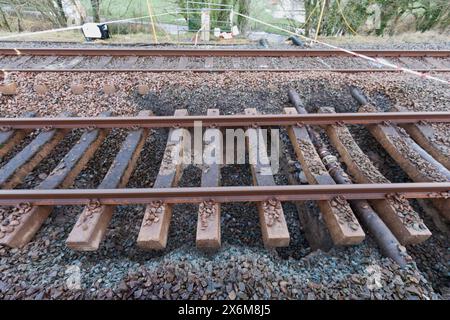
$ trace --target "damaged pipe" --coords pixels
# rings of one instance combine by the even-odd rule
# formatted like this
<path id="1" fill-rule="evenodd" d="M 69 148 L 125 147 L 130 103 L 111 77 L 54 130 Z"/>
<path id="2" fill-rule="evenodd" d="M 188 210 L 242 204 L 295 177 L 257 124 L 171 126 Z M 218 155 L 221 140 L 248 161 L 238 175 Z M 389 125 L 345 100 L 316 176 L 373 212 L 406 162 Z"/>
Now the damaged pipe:
<path id="1" fill-rule="evenodd" d="M 366 200 L 350 200 L 349 202 L 352 208 L 355 213 L 372 235 L 381 250 L 382 254 L 390 258 L 403 268 L 408 262 L 407 260 L 411 259 L 407 253 L 406 248 L 402 246 L 382 220 L 379 217 Z M 309 126 L 307 126 L 308 133 L 322 161 L 330 174 L 338 184 L 352 184 L 352 181 L 342 168 L 336 157 L 331 154 L 323 143 L 321 142 L 317 132 Z M 289 96 L 290 100 L 299 113 L 303 114 L 307 113 L 301 98 L 295 90 L 289 89 Z"/>

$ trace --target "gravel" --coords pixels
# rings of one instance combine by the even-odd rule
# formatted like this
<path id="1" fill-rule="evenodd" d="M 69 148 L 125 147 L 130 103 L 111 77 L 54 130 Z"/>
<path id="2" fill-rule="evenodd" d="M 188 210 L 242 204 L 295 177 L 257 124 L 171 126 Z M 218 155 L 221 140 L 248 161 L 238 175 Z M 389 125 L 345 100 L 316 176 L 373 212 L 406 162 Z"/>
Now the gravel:
<path id="1" fill-rule="evenodd" d="M 25 61 L 17 60 L 10 56 L 0 56 L 0 67 L 6 69 L 17 69 L 24 70 L 44 68 L 53 70 L 62 69 L 75 69 L 80 70 L 100 69 L 104 70 L 125 69 L 143 70 L 160 69 L 172 70 L 181 69 L 223 69 L 227 70 L 240 69 L 297 69 L 312 69 L 316 70 L 339 69 L 365 69 L 390 68 L 380 64 L 353 57 L 243 57 L 238 59 L 234 57 L 214 57 L 209 61 L 202 57 L 119 57 L 104 56 L 100 57 L 83 57 L 79 62 L 74 63 L 74 59 L 78 60 L 81 58 L 72 56 L 64 57 L 48 57 L 34 56 Z M 450 58 L 440 58 L 429 61 L 424 58 L 407 58 L 387 58 L 388 61 L 399 66 L 415 69 L 431 69 L 440 68 L 448 69 L 450 65 Z"/>
<path id="2" fill-rule="evenodd" d="M 422 244 L 407 248 L 415 261 L 402 270 L 389 259 L 382 258 L 370 235 L 363 244 L 351 247 L 337 247 L 328 252 L 312 251 L 300 227 L 294 203 L 285 202 L 283 208 L 291 236 L 290 247 L 270 251 L 263 247 L 255 204 L 248 203 L 222 205 L 222 248 L 215 254 L 202 253 L 195 249 L 196 205 L 178 205 L 174 208 L 167 249 L 163 252 L 145 252 L 136 247 L 136 241 L 144 210 L 143 206 L 119 206 L 116 210 L 103 243 L 98 251 L 83 253 L 72 251 L 65 246 L 66 239 L 83 207 L 55 207 L 52 214 L 30 244 L 20 249 L 0 248 L 0 299 L 78 299 L 82 298 L 111 299 L 172 299 L 176 298 L 245 299 L 249 298 L 300 299 L 445 299 L 448 285 L 448 269 L 447 260 L 448 236 L 439 231 L 419 207 L 419 213 L 433 233 L 431 239 Z M 190 114 L 206 114 L 207 108 L 219 108 L 222 114 L 243 113 L 245 108 L 255 107 L 261 113 L 280 113 L 288 106 L 287 88 L 294 87 L 305 101 L 308 112 L 315 112 L 318 107 L 334 107 L 337 112 L 356 111 L 358 107 L 348 91 L 350 85 L 359 86 L 377 106 L 388 112 L 392 105 L 401 104 L 411 110 L 450 110 L 450 94 L 446 85 L 400 74 L 337 74 L 322 72 L 278 74 L 258 73 L 195 74 L 188 73 L 101 73 L 59 74 L 11 73 L 8 80 L 17 82 L 20 92 L 15 96 L 0 96 L 0 114 L 11 117 L 33 110 L 42 115 L 54 116 L 66 109 L 83 116 L 93 116 L 110 109 L 116 115 L 134 115 L 144 109 L 150 109 L 157 115 L 172 115 L 175 109 L 186 108 Z M 154 130 L 147 139 L 136 169 L 129 182 L 128 187 L 152 187 L 163 154 L 167 134 L 166 130 Z M 75 182 L 76 187 L 96 187 L 100 182 L 126 134 L 124 130 L 113 130 Z M 365 129 L 351 132 L 365 152 L 379 158 L 381 171 L 390 181 L 407 181 L 401 170 L 389 158 L 382 149 L 372 144 Z M 233 165 L 222 169 L 222 185 L 251 185 L 249 166 Z M 22 187 L 32 187 L 56 165 L 58 161 L 44 161 L 30 175 Z M 188 166 L 180 182 L 181 186 L 197 186 L 200 182 L 200 168 Z M 64 152 L 79 139 L 80 131 L 66 137 L 57 150 Z M 32 91 L 35 83 L 46 83 L 49 93 L 38 95 Z M 71 94 L 71 83 L 83 83 L 84 93 L 77 95 Z M 108 95 L 101 92 L 104 83 L 114 84 L 118 92 Z M 142 97 L 136 92 L 139 84 L 147 84 L 151 91 Z M 287 184 L 286 172 L 275 175 L 276 184 Z M 82 287 L 77 290 L 78 267 Z M 54 160 L 58 159 L 58 151 L 54 151 Z M 450 74 L 440 74 L 448 80 Z M 283 130 L 282 141 L 287 141 Z"/>
<path id="3" fill-rule="evenodd" d="M 35 41 L 0 41 L 0 47 L 32 48 L 50 47 L 67 48 L 135 48 L 189 48 L 208 49 L 223 48 L 262 49 L 257 41 L 246 44 L 198 44 L 196 47 L 191 44 L 162 44 L 154 45 L 146 43 L 139 43 L 133 44 L 127 43 L 114 43 L 78 42 L 57 42 Z M 360 42 L 356 42 L 349 37 L 348 41 L 341 41 L 337 42 L 332 39 L 322 41 L 349 49 L 381 49 L 404 50 L 449 50 L 450 46 L 450 41 L 436 41 L 432 39 L 428 41 L 425 39 L 414 41 L 405 41 L 401 39 L 391 38 L 390 40 L 382 39 L 382 41 L 378 40 Z M 283 43 L 269 43 L 269 48 L 286 49 L 298 49 L 299 47 Z M 328 49 L 330 48 L 320 44 L 316 44 L 311 48 L 316 49 Z M 307 46 L 301 49 L 308 49 Z"/>

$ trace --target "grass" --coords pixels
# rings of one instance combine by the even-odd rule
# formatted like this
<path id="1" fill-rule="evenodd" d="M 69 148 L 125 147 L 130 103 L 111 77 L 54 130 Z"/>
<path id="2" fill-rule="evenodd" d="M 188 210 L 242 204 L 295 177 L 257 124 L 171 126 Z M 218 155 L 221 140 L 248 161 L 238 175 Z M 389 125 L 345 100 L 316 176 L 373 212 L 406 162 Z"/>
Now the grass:
<path id="1" fill-rule="evenodd" d="M 148 15 L 147 0 L 101 0 L 100 5 L 100 14 L 103 19 L 109 21 L 140 17 Z M 269 0 L 253 0 L 251 8 L 250 16 L 257 18 L 272 24 L 285 25 L 289 24 L 288 19 L 276 19 L 272 17 L 269 10 L 273 9 Z M 151 0 L 152 7 L 155 15 L 159 15 L 176 11 L 177 9 L 177 0 Z M 112 32 L 117 38 L 117 33 L 123 33 L 129 32 L 135 34 L 135 33 L 144 32 L 149 24 L 149 18 L 135 20 L 134 22 L 147 26 L 144 28 L 139 28 L 133 31 L 133 27 L 109 25 Z M 63 33 L 47 34 L 39 36 L 28 36 L 23 39 L 32 40 L 42 40 L 55 41 L 66 40 L 67 34 L 71 41 L 75 38 L 80 38 L 78 34 L 73 35 L 65 32 Z M 26 31 L 33 31 L 51 29 L 51 25 L 47 25 L 46 21 L 34 21 L 31 19 L 26 19 L 23 23 Z M 164 23 L 178 25 L 186 25 L 186 23 L 181 15 L 164 15 L 156 18 L 156 23 Z M 281 33 L 275 29 L 250 21 L 249 24 L 254 31 L 263 31 L 277 33 Z M 91 0 L 81 0 L 81 4 L 85 7 L 88 15 L 92 15 Z M 164 31 L 159 30 L 161 37 L 168 36 Z M 170 37 L 176 39 L 176 34 Z M 117 28 L 121 30 L 117 32 Z"/>
<path id="2" fill-rule="evenodd" d="M 82 43 L 86 41 L 80 30 L 71 31 L 67 31 L 43 34 L 24 36 L 19 39 L 22 41 L 38 41 L 61 42 L 67 42 Z M 95 44 L 103 45 L 112 44 L 132 44 L 136 43 L 143 44 L 153 44 L 153 39 L 152 34 L 148 32 L 134 32 L 136 33 L 120 34 L 112 34 L 112 38 L 105 40 L 99 40 L 95 41 Z M 190 32 L 179 36 L 179 38 L 175 35 L 170 36 L 163 32 L 157 30 L 158 42 L 161 43 L 193 43 L 192 39 L 194 38 L 196 33 Z M 248 43 L 247 39 L 234 38 L 229 40 L 219 39 L 215 40 L 215 39 L 207 43 L 213 45 L 226 44 L 243 44 Z M 13 35 L 13 33 L 2 31 L 0 31 L 0 37 Z M 11 38 L 7 41 L 13 41 L 20 38 Z M 200 42 L 198 44 L 204 44 L 206 43 Z"/>
<path id="3" fill-rule="evenodd" d="M 113 18 L 121 19 L 134 17 L 139 16 L 148 15 L 147 0 L 101 0 L 100 13 L 102 17 L 110 19 Z M 174 0 L 151 0 L 152 7 L 156 14 L 169 11 L 173 11 L 177 8 L 176 4 Z M 81 0 L 81 2 L 88 12 L 88 14 L 92 14 L 92 10 L 90 0 Z"/>
<path id="4" fill-rule="evenodd" d="M 102 0 L 101 2 L 100 13 L 103 18 L 109 20 L 117 20 L 131 18 L 148 15 L 147 0 Z M 253 0 L 252 2 L 250 16 L 257 18 L 271 24 L 282 25 L 289 25 L 289 19 L 280 19 L 274 18 L 270 13 L 271 7 L 270 0 Z M 176 0 L 151 0 L 152 7 L 155 15 L 173 12 L 178 8 Z M 157 17 L 156 20 L 161 23 L 165 23 L 180 24 L 179 20 L 177 21 L 181 16 L 166 15 Z M 254 22 L 250 22 L 250 25 L 254 27 L 258 30 L 270 32 L 280 32 L 274 29 Z M 87 10 L 88 14 L 92 14 L 92 9 L 90 4 L 90 0 L 81 0 L 81 2 Z M 181 24 L 186 24 L 183 21 Z"/>
<path id="5" fill-rule="evenodd" d="M 147 0 L 101 0 L 100 13 L 101 17 L 107 20 L 118 20 L 149 15 L 147 4 Z M 151 0 L 151 4 L 155 15 L 177 11 L 176 0 Z M 158 22 L 171 23 L 175 23 L 176 17 L 172 16 L 162 16 L 157 18 Z M 89 0 L 81 0 L 81 2 L 86 9 L 89 15 L 92 15 L 92 8 Z"/>

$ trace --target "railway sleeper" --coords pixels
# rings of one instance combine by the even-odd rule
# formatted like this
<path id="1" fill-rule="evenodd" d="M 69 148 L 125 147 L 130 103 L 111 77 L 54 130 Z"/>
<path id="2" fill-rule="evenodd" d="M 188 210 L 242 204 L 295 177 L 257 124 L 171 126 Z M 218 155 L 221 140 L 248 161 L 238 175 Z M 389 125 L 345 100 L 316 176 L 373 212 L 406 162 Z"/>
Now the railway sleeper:
<path id="1" fill-rule="evenodd" d="M 0 187 L 3 189 L 11 189 L 20 184 L 28 173 L 32 171 L 45 157 L 49 155 L 52 151 L 64 137 L 69 130 L 65 129 L 51 129 L 47 130 L 42 130 L 32 142 L 26 146 L 10 160 L 9 160 L 7 164 L 0 169 Z M 59 115 L 61 117 L 65 117 L 69 116 L 69 113 L 65 112 Z"/>
<path id="2" fill-rule="evenodd" d="M 51 173 L 36 189 L 68 188 L 82 169 L 87 163 L 106 136 L 107 129 L 91 129 L 84 133 L 80 140 Z M 97 250 L 114 211 L 114 205 L 100 205 L 94 201 L 84 210 L 67 241 L 68 246 L 76 250 Z M 349 245 L 361 242 L 365 236 L 346 200 L 339 197 L 331 200 L 318 200 L 319 206 L 334 242 L 339 245 Z M 15 209 L 11 216 L 15 222 L 2 229 L 0 243 L 13 247 L 21 247 L 31 239 L 51 212 L 53 203 L 46 203 L 45 206 L 32 206 L 24 204 Z M 142 148 L 146 129 L 138 129 L 130 132 L 119 153 L 99 188 L 108 189 L 121 188 L 126 185 Z M 138 245 L 145 249 L 165 249 L 171 217 L 171 204 L 155 201 L 147 206 L 138 239 Z M 288 132 L 297 155 L 305 169 L 310 184 L 335 184 L 316 151 L 305 126 L 300 125 L 289 127 Z M 285 246 L 289 245 L 289 235 L 280 200 L 274 199 L 257 203 L 264 244 L 268 247 Z M 182 171 L 182 161 L 173 161 L 173 155 L 184 156 L 185 138 L 186 129 L 176 127 L 171 129 L 160 171 L 153 187 L 158 188 L 168 188 L 176 186 Z M 220 248 L 220 202 L 205 201 L 200 203 L 197 230 L 197 246 L 201 248 Z M 253 127 L 249 129 L 247 144 L 251 160 L 256 158 L 251 167 L 255 186 L 271 186 L 275 185 L 269 161 L 260 162 L 261 158 L 268 159 L 264 143 L 257 143 L 262 140 L 261 128 Z M 202 186 L 219 186 L 220 168 L 216 166 L 205 169 L 202 175 Z M 396 197 L 385 200 L 375 200 L 382 202 L 408 201 Z M 176 110 L 175 116 L 187 116 L 187 110 Z M 285 114 L 297 114 L 296 109 L 286 107 Z M 246 109 L 246 115 L 256 115 L 256 109 Z M 218 115 L 217 110 L 208 110 L 208 116 Z M 344 216 L 340 214 L 338 208 L 348 208 Z M 215 128 L 207 128 L 211 134 L 219 130 Z M 334 128 L 348 130 L 342 126 L 327 126 Z M 381 179 L 379 183 L 388 183 L 389 181 Z M 206 215 L 207 228 L 203 228 Z M 84 216 L 90 216 L 85 221 Z M 57 131 L 66 129 L 52 129 Z"/>
<path id="3" fill-rule="evenodd" d="M 280 201 L 276 199 L 266 201 L 257 203 L 261 230 L 264 244 L 267 248 L 274 247 L 284 247 L 289 245 L 290 237 L 287 225 L 282 206 Z M 249 154 L 249 158 L 254 186 L 271 186 L 275 185 L 273 174 L 262 133 L 261 128 L 249 128 L 247 131 L 246 140 Z M 252 108 L 248 108 L 244 110 L 246 115 L 257 115 L 256 109 Z"/>
<path id="4" fill-rule="evenodd" d="M 450 137 L 447 136 L 443 137 L 439 137 L 435 129 L 435 126 L 445 126 L 446 130 L 450 130 L 448 124 L 431 124 L 420 122 L 419 123 L 407 124 L 402 124 L 400 125 L 415 141 L 421 147 L 440 163 L 450 170 Z M 406 112 L 407 110 L 400 106 L 396 106 L 392 108 L 392 112 Z"/>
<path id="5" fill-rule="evenodd" d="M 379 125 L 367 125 L 368 129 L 383 147 L 412 180 L 418 182 L 446 182 L 450 181 L 450 172 L 441 164 L 411 139 L 404 129 L 395 126 L 389 123 Z M 450 199 L 436 199 L 432 201 L 445 220 L 450 220 Z M 359 112 L 377 112 L 377 107 L 367 104 L 359 108 Z"/>
<path id="6" fill-rule="evenodd" d="M 115 206 L 101 205 L 94 203 L 84 208 L 66 241 L 67 246 L 73 250 L 86 251 L 93 251 L 98 249 L 101 242 L 105 235 L 109 223 L 114 212 Z M 122 188 L 126 186 L 131 175 L 136 165 L 136 163 L 141 152 L 148 134 L 148 129 L 137 129 L 129 132 L 113 162 L 107 173 L 97 189 L 105 189 Z M 138 116 L 151 116 L 151 111 L 141 111 Z"/>
<path id="7" fill-rule="evenodd" d="M 384 200 L 369 200 L 370 204 L 374 207 L 377 213 L 383 220 L 402 245 L 409 244 L 414 244 L 422 242 L 430 237 L 431 233 L 415 210 L 410 205 L 408 201 L 399 197 L 394 197 Z M 348 171 L 357 183 L 390 183 L 390 181 L 381 174 L 368 157 L 360 148 L 352 136 L 347 126 L 335 125 L 327 125 L 325 128 L 328 136 L 331 142 L 338 152 L 346 165 Z M 320 108 L 319 113 L 335 113 L 334 108 Z"/>
<path id="8" fill-rule="evenodd" d="M 397 262 L 403 268 L 412 258 L 408 255 L 404 246 L 402 246 L 398 240 L 366 200 L 356 199 L 358 200 L 349 200 L 350 205 L 358 218 L 367 229 L 374 239 L 383 254 Z M 328 149 L 323 143 L 317 132 L 309 126 L 308 131 L 312 141 L 318 152 L 325 166 L 330 174 L 337 183 L 346 185 L 354 183 L 343 169 L 337 158 L 332 155 Z"/>
<path id="9" fill-rule="evenodd" d="M 4 156 L 12 150 L 27 134 L 31 132 L 31 130 L 9 130 L 5 128 L 6 131 L 0 131 L 0 158 L 4 157 Z M 27 112 L 22 116 L 26 118 L 34 117 L 37 114 L 34 112 Z"/>
<path id="10" fill-rule="evenodd" d="M 307 201 L 294 201 L 298 214 L 301 229 L 304 233 L 304 235 L 309 245 L 313 251 L 317 250 L 328 251 L 333 247 L 333 243 L 331 236 L 320 212 L 320 211 L 310 207 Z M 286 163 L 284 171 L 286 173 L 288 181 L 290 185 L 296 185 L 299 183 L 299 179 L 295 174 L 297 169 L 294 163 L 297 162 L 293 160 L 286 154 Z"/>
<path id="11" fill-rule="evenodd" d="M 40 57 L 42 59 L 38 59 L 41 60 L 36 63 L 36 61 L 37 59 L 28 60 L 32 62 L 32 63 L 30 67 L 33 69 L 46 69 L 56 61 L 57 61 L 58 57 L 57 55 L 54 56 L 48 56 L 44 58 Z"/>
<path id="12" fill-rule="evenodd" d="M 172 211 L 172 206 L 159 201 L 156 201 L 146 206 L 144 215 L 137 241 L 137 245 L 143 249 L 150 250 L 162 250 L 166 247 Z M 183 128 L 172 128 L 169 132 L 169 136 L 159 172 L 153 187 L 156 188 L 168 188 L 177 186 L 183 170 L 182 162 L 181 158 L 185 155 L 184 150 L 186 146 L 187 134 L 187 130 Z M 187 109 L 179 109 L 175 111 L 175 116 L 188 116 Z"/>
<path id="13" fill-rule="evenodd" d="M 199 206 L 197 226 L 196 237 L 196 247 L 203 249 L 218 249 L 221 245 L 221 225 L 220 212 L 221 208 L 220 203 L 212 201 L 204 201 Z M 220 175 L 223 153 L 221 141 L 221 134 L 220 129 L 214 128 L 209 128 L 205 130 L 205 154 L 211 155 L 211 157 L 208 162 L 204 164 L 202 169 L 201 184 L 202 187 L 216 187 L 220 185 Z M 206 113 L 210 116 L 219 115 L 219 109 L 208 109 Z M 214 155 L 213 157 L 209 151 L 214 149 Z"/>
<path id="14" fill-rule="evenodd" d="M 318 201 L 318 205 L 323 215 L 326 224 L 335 245 L 353 245 L 361 243 L 365 239 L 365 234 L 348 203 L 345 199 L 338 197 L 330 201 Z M 288 129 L 288 134 L 297 156 L 305 173 L 307 179 L 310 184 L 335 184 L 321 160 L 312 142 L 305 126 L 290 126 Z M 285 114 L 294 114 L 298 113 L 295 108 L 284 108 Z"/>
<path id="15" fill-rule="evenodd" d="M 120 52 L 113 50 L 94 50 L 90 52 L 85 50 L 68 49 L 63 52 L 59 50 L 33 51 L 26 49 L 3 49 L 0 58 L 0 64 L 2 71 L 81 71 L 85 72 L 100 71 L 143 71 L 150 72 L 159 70 L 208 72 L 212 71 L 225 72 L 230 70 L 241 71 L 272 71 L 289 72 L 293 70 L 302 71 L 321 71 L 330 70 L 336 72 L 399 72 L 398 69 L 385 67 L 381 64 L 367 63 L 363 60 L 338 51 L 314 51 L 306 52 L 302 50 L 256 50 L 246 51 L 210 50 L 176 50 L 171 52 L 167 50 L 148 50 L 144 52 L 137 50 L 124 50 Z M 414 52 L 356 51 L 374 57 L 380 61 L 389 63 L 393 62 L 401 65 L 420 64 L 420 69 L 413 69 L 419 72 L 445 72 L 448 51 L 443 50 L 439 52 L 433 51 Z M 339 55 L 340 62 L 346 64 L 340 69 L 334 69 L 330 67 Z M 221 59 L 221 68 L 214 67 L 214 60 L 217 57 Z M 249 60 L 247 64 L 253 64 L 245 68 L 240 68 L 241 61 Z M 361 68 L 352 69 L 355 61 L 362 64 Z M 193 60 L 199 61 L 204 59 L 203 63 L 196 64 Z M 166 69 L 162 69 L 160 65 L 164 65 Z M 430 54 L 433 58 L 424 56 Z M 376 69 L 370 69 L 372 65 Z M 304 68 L 307 64 L 309 69 Z"/>
<path id="16" fill-rule="evenodd" d="M 4 62 L 4 58 L 0 60 L 0 69 L 4 70 L 5 69 L 11 69 L 20 67 L 20 66 L 25 64 L 34 56 L 30 55 L 25 55 L 27 56 L 20 55 L 22 56 L 18 56 L 17 59 L 13 59 L 9 60 L 5 65 Z"/>
<path id="17" fill-rule="evenodd" d="M 67 188 L 71 186 L 76 177 L 86 165 L 105 138 L 108 130 L 104 129 L 95 129 L 84 132 L 79 141 L 59 163 L 53 171 L 35 188 L 44 190 L 51 189 L 55 189 L 60 187 Z M 21 247 L 28 243 L 39 229 L 52 211 L 53 206 L 37 206 L 23 205 L 13 209 L 8 225 L 4 226 L 4 236 L 0 239 L 0 243 L 14 248 Z M 101 116 L 108 116 L 110 112 L 101 114 Z"/>

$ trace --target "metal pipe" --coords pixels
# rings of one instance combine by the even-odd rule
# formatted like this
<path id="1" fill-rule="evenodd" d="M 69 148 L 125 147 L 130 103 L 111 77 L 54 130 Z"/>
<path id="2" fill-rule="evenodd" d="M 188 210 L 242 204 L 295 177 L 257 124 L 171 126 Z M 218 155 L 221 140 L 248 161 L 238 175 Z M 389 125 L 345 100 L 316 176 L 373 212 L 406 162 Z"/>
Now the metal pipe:
<path id="1" fill-rule="evenodd" d="M 351 124 L 378 124 L 388 121 L 395 123 L 416 123 L 421 121 L 436 122 L 450 122 L 450 112 L 381 112 L 379 113 L 348 113 L 326 114 L 300 114 L 290 115 L 286 114 L 266 115 L 233 115 L 203 116 L 164 116 L 142 117 L 138 116 L 132 117 L 75 117 L 71 118 L 65 117 L 41 118 L 0 118 L 0 128 L 15 129 L 35 129 L 52 127 L 56 129 L 93 128 L 128 128 L 139 127 L 148 128 L 193 127 L 196 125 L 222 127 L 276 126 L 290 126 L 299 124 L 306 125 Z"/>
<path id="2" fill-rule="evenodd" d="M 361 105 L 365 105 L 368 104 L 368 100 L 367 99 L 364 95 L 358 88 L 354 87 L 353 86 L 350 90 L 351 94 L 356 101 Z"/>
<path id="3" fill-rule="evenodd" d="M 294 106 L 300 115 L 301 114 L 306 114 L 308 113 L 305 108 L 304 104 L 298 93 L 293 89 L 292 88 L 288 90 L 289 99 Z"/>
<path id="4" fill-rule="evenodd" d="M 391 231 L 377 214 L 366 200 L 350 200 L 349 202 L 354 212 L 372 235 L 375 241 L 380 248 L 383 255 L 390 258 L 402 267 L 404 267 L 407 263 L 406 258 L 406 250 L 400 243 Z M 312 130 L 314 137 L 313 142 L 318 150 L 321 158 L 330 174 L 338 184 L 352 184 L 351 180 L 342 168 L 337 160 L 320 141 L 317 133 Z"/>
<path id="5" fill-rule="evenodd" d="M 117 189 L 66 189 L 44 190 L 0 190 L 0 205 L 16 205 L 22 203 L 29 203 L 35 205 L 87 205 L 93 200 L 106 205 L 135 204 L 146 204 L 156 201 L 163 201 L 167 203 L 199 203 L 203 201 L 232 202 L 263 201 L 274 199 L 281 201 L 322 200 L 331 200 L 340 195 L 348 200 L 363 199 L 382 199 L 397 194 L 407 198 L 444 198 L 450 196 L 450 182 L 441 182 L 439 183 L 398 183 L 376 184 L 316 185 L 262 186 L 230 187 L 155 188 Z"/>

